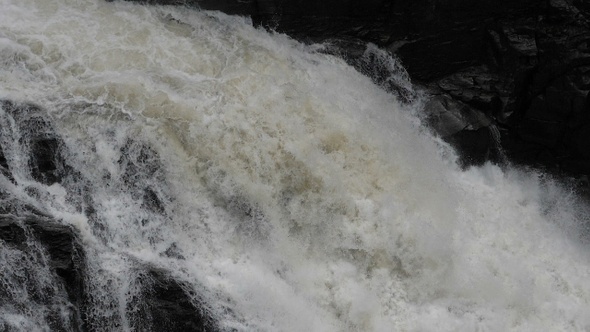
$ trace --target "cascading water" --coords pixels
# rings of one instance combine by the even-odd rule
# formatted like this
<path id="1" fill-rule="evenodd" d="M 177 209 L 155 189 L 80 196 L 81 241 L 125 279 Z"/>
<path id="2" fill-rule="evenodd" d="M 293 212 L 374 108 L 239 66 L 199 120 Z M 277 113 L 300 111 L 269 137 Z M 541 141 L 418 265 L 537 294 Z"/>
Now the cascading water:
<path id="1" fill-rule="evenodd" d="M 542 175 L 488 165 L 460 171 L 450 149 L 421 127 L 410 109 L 338 58 L 320 53 L 285 36 L 256 30 L 243 18 L 186 9 L 89 0 L 0 0 L 0 98 L 39 105 L 63 144 L 60 152 L 71 175 L 56 184 L 35 179 L 27 161 L 29 127 L 22 125 L 24 116 L 3 106 L 0 110 L 1 144 L 14 179 L 1 175 L 4 203 L 15 198 L 75 229 L 85 251 L 86 329 L 104 331 L 150 330 L 137 312 L 141 307 L 141 266 L 151 266 L 182 282 L 195 303 L 202 303 L 221 329 L 247 331 L 582 331 L 590 330 L 590 251 L 583 231 L 589 221 L 589 211 L 572 193 Z M 0 295 L 10 300 L 0 304 L 0 326 L 10 331 L 52 330 L 44 312 L 53 310 L 66 317 L 69 303 L 53 285 L 42 251 L 25 255 L 0 240 Z M 42 305 L 25 291 L 38 287 L 48 300 Z M 21 289 L 25 273 L 35 286 Z M 61 325 L 64 330 L 77 330 L 75 322 Z"/>

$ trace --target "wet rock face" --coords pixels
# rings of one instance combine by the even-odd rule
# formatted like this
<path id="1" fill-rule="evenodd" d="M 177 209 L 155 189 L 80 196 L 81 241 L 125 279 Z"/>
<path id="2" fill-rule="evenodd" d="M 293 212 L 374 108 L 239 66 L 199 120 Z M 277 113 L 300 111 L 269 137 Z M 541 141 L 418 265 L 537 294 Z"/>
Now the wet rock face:
<path id="1" fill-rule="evenodd" d="M 0 104 L 4 117 L 10 117 L 9 121 L 2 119 L 0 148 L 0 168 L 3 175 L 10 181 L 0 187 L 0 195 L 2 202 L 0 209 L 0 256 L 4 269 L 0 274 L 0 307 L 3 311 L 26 317 L 35 317 L 31 321 L 42 322 L 54 331 L 78 331 L 85 330 L 84 315 L 86 298 L 84 285 L 85 271 L 85 255 L 77 234 L 71 227 L 63 224 L 11 193 L 11 186 L 28 177 L 41 183 L 48 185 L 60 181 L 65 175 L 65 162 L 60 151 L 61 142 L 41 109 L 32 105 L 22 105 L 0 99 Z M 22 164 L 10 159 L 14 157 L 14 150 L 27 151 L 30 158 Z M 10 331 L 15 327 L 0 318 L 0 330 Z M 28 194 L 35 195 L 36 191 L 32 187 Z M 18 177 L 13 171 L 19 171 Z M 27 329 L 35 326 L 21 327 Z"/>
<path id="2" fill-rule="evenodd" d="M 505 40 L 509 41 L 531 39 L 535 42 L 527 42 L 528 47 L 514 48 L 514 42 L 505 47 L 521 62 L 515 61 L 516 65 L 509 65 L 506 59 L 510 56 L 501 54 L 494 58 L 506 73 L 510 70 L 515 74 L 505 74 L 506 80 L 513 87 L 503 111 L 507 128 L 505 147 L 510 157 L 518 162 L 535 164 L 573 174 L 590 174 L 590 161 L 586 152 L 589 145 L 580 137 L 587 137 L 590 111 L 588 100 L 588 93 L 590 89 L 590 50 L 586 46 L 590 41 L 590 21 L 575 7 L 563 1 L 551 1 L 552 11 L 541 17 L 543 24 L 534 25 L 528 21 L 515 22 L 511 29 L 503 28 Z"/>
<path id="3" fill-rule="evenodd" d="M 70 227 L 62 225 L 47 217 L 33 214 L 21 208 L 17 208 L 10 214 L 3 215 L 0 219 L 0 248 L 3 264 L 7 264 L 12 260 L 20 261 L 17 269 L 10 265 L 3 267 L 12 269 L 1 273 L 0 294 L 1 309 L 19 315 L 30 316 L 29 310 L 38 311 L 37 321 L 43 321 L 54 331 L 75 331 L 84 330 L 83 314 L 84 310 L 84 254 L 75 234 Z M 0 327 L 10 331 L 10 326 L 0 319 Z"/>
<path id="4" fill-rule="evenodd" d="M 2 127 L 2 139 L 5 143 L 6 147 L 2 147 L 2 156 L 0 159 L 0 171 L 14 180 L 13 174 L 9 167 L 4 151 L 8 151 L 12 149 L 26 150 L 29 158 L 26 165 L 18 165 L 27 167 L 32 179 L 41 183 L 48 185 L 61 181 L 68 171 L 61 150 L 63 143 L 59 137 L 54 131 L 43 110 L 36 106 L 28 104 L 21 105 L 5 100 L 0 100 L 0 107 L 4 110 L 6 118 L 10 116 L 11 120 L 5 121 Z"/>
<path id="5" fill-rule="evenodd" d="M 36 181 L 41 186 L 48 186 L 58 183 L 68 192 L 68 199 L 76 200 L 76 195 L 80 195 L 72 184 L 78 182 L 89 184 L 80 173 L 67 163 L 67 147 L 53 126 L 50 118 L 42 108 L 28 104 L 20 104 L 0 99 L 0 171 L 5 180 L 0 182 L 0 287 L 0 331 L 40 330 L 48 328 L 52 331 L 87 331 L 100 330 L 101 322 L 92 321 L 92 311 L 105 308 L 94 308 L 93 300 L 86 283 L 93 277 L 87 274 L 87 255 L 78 231 L 30 202 L 44 198 L 37 185 L 31 185 L 31 181 Z M 134 324 L 130 329 L 138 331 L 217 331 L 215 322 L 198 296 L 190 291 L 190 287 L 151 266 L 138 262 L 136 267 L 139 276 L 136 282 L 141 285 L 141 293 L 128 304 L 127 315 Z M 138 173 L 148 177 L 160 177 L 157 154 L 148 147 L 136 142 L 130 142 L 121 153 L 125 156 L 120 162 L 126 171 L 123 180 L 129 187 L 137 186 Z M 137 191 L 143 193 L 143 208 L 156 214 L 165 214 L 159 195 L 153 187 L 142 188 Z M 80 206 L 80 212 L 90 219 L 95 210 L 90 199 Z M 23 195 L 15 195 L 16 187 L 25 185 Z M 5 319 L 5 315 L 22 318 L 12 322 Z M 25 154 L 28 158 L 15 157 L 15 151 Z M 170 255 L 174 255 L 174 248 L 169 248 Z M 178 259 L 184 258 L 176 253 Z"/>
<path id="6" fill-rule="evenodd" d="M 84 279 L 91 277 L 85 275 L 85 262 L 84 251 L 74 230 L 49 218 L 24 212 L 26 216 L 16 215 L 0 217 L 0 251 L 21 261 L 19 271 L 0 272 L 0 310 L 9 311 L 26 316 L 30 316 L 29 310 L 39 310 L 43 316 L 40 320 L 45 322 L 53 331 L 79 331 L 94 330 L 93 325 L 86 321 L 87 302 L 89 299 L 84 286 Z M 163 331 L 177 332 L 216 331 L 215 323 L 206 312 L 201 302 L 194 303 L 195 294 L 189 294 L 188 287 L 183 287 L 183 283 L 169 277 L 166 273 L 144 265 L 138 281 L 142 286 L 141 296 L 136 299 L 136 303 L 130 303 L 134 310 L 129 310 L 129 319 L 134 322 L 132 328 L 136 331 Z M 0 318 L 0 328 L 4 331 L 11 331 L 10 326 Z"/>
<path id="7" fill-rule="evenodd" d="M 165 272 L 152 269 L 141 275 L 139 281 L 142 285 L 143 290 L 141 299 L 143 308 L 134 318 L 139 322 L 148 323 L 142 328 L 136 330 L 167 331 L 173 332 L 196 331 L 216 331 L 215 324 L 207 315 L 207 313 L 192 300 L 187 288 L 182 283 L 167 276 Z"/>

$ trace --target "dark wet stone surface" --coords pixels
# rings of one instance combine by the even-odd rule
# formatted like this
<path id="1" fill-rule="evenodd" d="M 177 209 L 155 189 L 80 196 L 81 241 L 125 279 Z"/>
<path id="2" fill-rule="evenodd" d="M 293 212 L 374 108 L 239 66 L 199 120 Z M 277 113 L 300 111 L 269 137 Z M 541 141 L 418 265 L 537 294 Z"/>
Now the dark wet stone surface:
<path id="1" fill-rule="evenodd" d="M 142 304 L 141 309 L 134 318 L 139 322 L 146 322 L 151 331 L 189 332 L 201 332 L 218 330 L 215 325 L 215 322 L 209 317 L 204 306 L 200 305 L 198 300 L 194 299 L 198 296 L 192 292 L 187 285 L 170 277 L 166 272 L 155 269 L 151 269 L 141 275 L 139 281 L 143 287 L 141 298 Z"/>
<path id="2" fill-rule="evenodd" d="M 0 216 L 0 240 L 14 250 L 18 251 L 20 256 L 27 262 L 21 268 L 22 279 L 16 280 L 12 277 L 11 284 L 16 283 L 21 290 L 27 293 L 31 300 L 38 305 L 46 308 L 45 319 L 54 331 L 84 330 L 84 324 L 82 314 L 84 310 L 84 253 L 75 233 L 71 227 L 63 225 L 50 218 L 33 214 L 22 209 L 20 214 Z M 0 300 L 6 304 L 12 302 L 18 312 L 20 306 L 19 299 L 14 298 L 10 289 L 0 289 Z M 49 279 L 39 277 L 37 273 L 43 272 L 53 276 Z M 65 305 L 67 309 L 65 316 L 61 308 Z M 20 308 L 26 311 L 34 308 Z"/>
<path id="3" fill-rule="evenodd" d="M 86 270 L 87 260 L 86 253 L 77 231 L 72 227 L 14 196 L 8 187 L 0 186 L 0 243 L 11 251 L 11 255 L 24 261 L 21 271 L 14 276 L 0 271 L 0 304 L 7 305 L 15 312 L 22 312 L 26 316 L 32 302 L 43 311 L 43 321 L 53 331 L 99 331 L 102 323 L 91 319 L 93 302 L 84 282 L 90 278 Z M 15 129 L 1 124 L 3 139 L 0 143 L 0 172 L 10 180 L 8 186 L 17 185 L 11 164 L 4 152 L 8 148 L 17 147 L 29 155 L 28 169 L 20 175 L 27 176 L 43 185 L 58 183 L 71 192 L 67 195 L 73 204 L 78 203 L 81 212 L 85 213 L 92 224 L 96 214 L 89 181 L 84 180 L 80 172 L 67 164 L 65 144 L 53 127 L 50 118 L 41 107 L 29 104 L 20 104 L 0 99 L 0 106 L 19 131 L 20 135 L 13 135 Z M 128 303 L 138 309 L 125 313 L 135 322 L 132 328 L 136 331 L 214 331 L 218 329 L 204 302 L 184 283 L 153 267 L 138 263 L 143 287 L 140 296 Z M 131 141 L 123 149 L 120 163 L 124 173 L 120 180 L 127 187 L 143 194 L 137 197 L 143 201 L 142 207 L 156 216 L 164 215 L 165 211 L 161 196 L 162 188 L 139 185 L 147 179 L 161 180 L 162 173 L 158 155 L 151 149 L 140 142 Z M 175 244 L 165 252 L 166 256 L 178 259 L 184 259 Z M 29 185 L 24 191 L 33 199 L 42 199 L 38 188 Z M 28 299 L 23 299 L 6 285 L 13 286 L 27 294 Z M 0 321 L 0 329 L 11 329 L 5 322 Z M 3 278 L 10 278 L 10 283 L 3 282 Z M 85 187 L 87 192 L 77 192 Z"/>

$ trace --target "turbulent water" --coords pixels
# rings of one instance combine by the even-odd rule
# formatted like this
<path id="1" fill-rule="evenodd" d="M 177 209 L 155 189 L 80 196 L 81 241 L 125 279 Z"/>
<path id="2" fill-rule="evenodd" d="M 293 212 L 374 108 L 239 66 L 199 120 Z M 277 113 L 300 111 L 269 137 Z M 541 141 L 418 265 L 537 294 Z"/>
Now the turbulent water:
<path id="1" fill-rule="evenodd" d="M 417 104 L 403 104 L 336 57 L 321 54 L 321 46 L 304 46 L 285 36 L 254 29 L 246 19 L 190 9 L 87 0 L 0 0 L 0 98 L 41 106 L 65 144 L 66 163 L 79 175 L 59 184 L 45 185 L 34 180 L 18 143 L 23 133 L 14 129 L 15 116 L 0 108 L 1 142 L 16 181 L 0 178 L 4 189 L 78 231 L 87 257 L 86 291 L 93 298 L 87 318 L 90 330 L 118 331 L 137 330 L 129 304 L 138 299 L 136 266 L 153 266 L 190 285 L 222 329 L 245 331 L 590 331 L 590 247 L 583 229 L 590 223 L 588 211 L 571 191 L 538 174 L 487 165 L 462 171 L 457 167 L 452 150 L 421 126 L 416 114 Z M 20 304 L 0 303 L 0 324 L 16 331 L 43 331 L 49 327 L 23 293 Z M 0 261 L 5 287 L 24 261 L 0 240 Z M 48 273 L 40 266 L 32 277 L 42 280 Z"/>

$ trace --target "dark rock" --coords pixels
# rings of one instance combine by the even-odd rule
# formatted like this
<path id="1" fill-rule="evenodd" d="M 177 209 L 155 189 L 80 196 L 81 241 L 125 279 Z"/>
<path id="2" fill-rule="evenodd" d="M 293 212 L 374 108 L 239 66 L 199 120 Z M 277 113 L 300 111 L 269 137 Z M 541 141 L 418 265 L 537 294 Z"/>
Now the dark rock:
<path id="1" fill-rule="evenodd" d="M 472 165 L 480 165 L 488 161 L 499 163 L 504 163 L 504 154 L 499 145 L 498 136 L 495 126 L 491 125 L 492 126 L 482 127 L 476 130 L 466 130 L 460 131 L 452 135 L 447 138 L 450 144 L 454 146 L 457 150 L 462 152 L 459 157 L 460 164 L 464 167 Z"/>
<path id="2" fill-rule="evenodd" d="M 63 180 L 63 176 L 67 173 L 67 167 L 61 151 L 63 143 L 55 131 L 47 114 L 40 108 L 34 105 L 28 104 L 19 104 L 4 100 L 0 100 L 0 106 L 14 121 L 19 132 L 18 135 L 12 131 L 15 130 L 6 125 L 5 126 L 3 135 L 12 135 L 12 140 L 14 143 L 18 142 L 18 148 L 28 152 L 29 159 L 28 163 L 31 177 L 38 182 L 49 185 Z M 5 157 L 0 159 L 0 168 L 5 165 L 5 169 L 10 168 Z M 5 149 L 8 147 L 1 147 Z"/>
<path id="3" fill-rule="evenodd" d="M 425 106 L 426 118 L 427 123 L 440 135 L 445 138 L 465 130 L 477 130 L 483 127 L 487 127 L 491 124 L 491 120 L 482 113 L 465 104 L 453 98 L 446 94 L 440 94 L 431 97 Z"/>
<path id="4" fill-rule="evenodd" d="M 142 292 L 138 307 L 139 308 L 131 318 L 135 324 L 137 330 L 141 330 L 179 332 L 197 332 L 214 331 L 218 330 L 210 315 L 206 310 L 206 306 L 201 303 L 195 303 L 196 294 L 191 294 L 190 287 L 168 276 L 166 272 L 155 269 L 150 269 L 145 273 L 141 274 L 139 282 L 142 286 Z M 131 303 L 132 306 L 137 304 Z"/>
<path id="5" fill-rule="evenodd" d="M 157 194 L 153 189 L 148 187 L 144 189 L 144 191 L 142 207 L 152 212 L 159 214 L 164 214 L 165 210 L 164 206 Z"/>
<path id="6" fill-rule="evenodd" d="M 84 330 L 82 314 L 84 310 L 84 254 L 75 234 L 71 228 L 48 218 L 25 212 L 21 215 L 3 215 L 0 219 L 0 241 L 10 245 L 17 253 L 11 255 L 20 255 L 23 260 L 21 278 L 4 276 L 0 273 L 8 287 L 21 289 L 28 294 L 29 301 L 33 301 L 36 305 L 48 308 L 44 318 L 53 331 L 65 331 L 73 329 L 77 331 Z M 12 290 L 0 287 L 0 302 L 9 303 L 14 305 L 25 299 L 13 299 Z M 45 274 L 53 275 L 52 279 L 40 276 Z M 21 304 L 31 306 L 28 301 Z M 68 314 L 64 316 L 64 305 Z"/>
<path id="7" fill-rule="evenodd" d="M 24 229 L 17 224 L 13 218 L 6 217 L 5 215 L 0 218 L 0 239 L 11 245 L 16 246 L 21 246 L 26 240 L 26 235 Z"/>
<path id="8" fill-rule="evenodd" d="M 110 180 L 121 181 L 130 189 L 131 193 L 137 195 L 136 199 L 142 201 L 142 208 L 156 215 L 165 215 L 165 198 L 163 194 L 166 190 L 162 185 L 165 181 L 159 154 L 143 142 L 129 140 L 121 149 L 121 156 L 118 162 L 122 170 L 122 178 Z M 150 222 L 146 219 L 145 223 Z"/>
<path id="9" fill-rule="evenodd" d="M 15 181 L 14 180 L 11 173 L 3 150 L 1 144 L 0 147 L 0 173 L 5 176 L 11 181 Z"/>
<path id="10" fill-rule="evenodd" d="M 173 243 L 164 253 L 165 256 L 172 258 L 184 260 L 185 258 L 182 254 L 177 245 L 175 244 L 177 243 Z"/>
<path id="11" fill-rule="evenodd" d="M 7 306 L 28 316 L 27 309 L 42 312 L 35 320 L 53 331 L 83 331 L 103 326 L 92 313 L 96 308 L 91 295 L 85 289 L 86 269 L 86 256 L 77 234 L 73 228 L 62 224 L 38 209 L 12 196 L 7 188 L 0 188 L 0 197 L 4 200 L 0 210 L 0 247 L 10 251 L 11 258 L 19 262 L 18 271 L 12 274 L 0 268 L 0 307 Z M 31 178 L 46 185 L 58 182 L 68 191 L 68 199 L 70 203 L 79 205 L 79 211 L 86 213 L 90 221 L 96 219 L 96 210 L 93 205 L 91 184 L 78 172 L 66 164 L 64 156 L 65 145 L 51 124 L 51 120 L 41 108 L 32 105 L 0 100 L 0 105 L 8 118 L 1 119 L 2 148 L 15 147 L 30 156 L 28 163 Z M 142 280 L 138 281 L 142 286 L 141 296 L 131 299 L 126 312 L 136 331 L 209 331 L 218 330 L 206 306 L 192 291 L 188 284 L 175 280 L 162 272 L 140 264 Z M 121 162 L 122 178 L 114 179 L 138 195 L 137 199 L 143 201 L 142 206 L 155 218 L 165 215 L 163 196 L 166 189 L 161 187 L 163 175 L 158 155 L 144 143 L 131 141 L 123 149 Z M 10 163 L 0 149 L 0 168 L 8 178 L 12 178 Z M 30 186 L 23 190 L 32 198 L 44 199 L 38 187 Z M 179 249 L 173 244 L 164 255 L 178 259 L 184 259 Z M 0 322 L 0 329 L 12 329 L 4 322 Z"/>
<path id="12" fill-rule="evenodd" d="M 84 252 L 75 233 L 72 228 L 61 224 L 37 217 L 29 217 L 25 220 L 25 224 L 31 228 L 33 236 L 45 247 L 50 259 L 50 265 L 63 280 L 65 287 L 72 302 L 76 304 L 81 304 L 82 300 L 81 296 L 84 292 L 83 280 L 84 258 Z"/>
<path id="13" fill-rule="evenodd" d="M 59 144 L 58 140 L 54 138 L 43 138 L 32 140 L 30 144 L 31 152 L 30 164 L 32 177 L 37 181 L 46 184 L 52 184 L 60 181 L 60 177 L 58 167 L 58 163 L 62 162 L 58 159 L 59 151 L 58 153 Z"/>
<path id="14" fill-rule="evenodd" d="M 485 67 L 470 67 L 443 78 L 436 83 L 440 90 L 452 98 L 472 107 L 474 109 L 482 112 L 486 114 L 488 118 L 499 115 L 503 107 L 502 99 L 508 97 L 503 88 L 503 79 L 496 74 L 492 73 Z"/>

